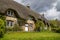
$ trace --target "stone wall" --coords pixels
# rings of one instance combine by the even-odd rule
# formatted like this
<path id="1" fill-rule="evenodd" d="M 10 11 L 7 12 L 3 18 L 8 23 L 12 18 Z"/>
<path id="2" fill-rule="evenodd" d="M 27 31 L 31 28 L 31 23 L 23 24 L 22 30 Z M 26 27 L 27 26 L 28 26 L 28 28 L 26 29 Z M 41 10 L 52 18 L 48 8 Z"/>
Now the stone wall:
<path id="1" fill-rule="evenodd" d="M 6 22 L 8 20 L 13 21 L 14 24 L 17 23 L 17 18 L 6 16 Z"/>

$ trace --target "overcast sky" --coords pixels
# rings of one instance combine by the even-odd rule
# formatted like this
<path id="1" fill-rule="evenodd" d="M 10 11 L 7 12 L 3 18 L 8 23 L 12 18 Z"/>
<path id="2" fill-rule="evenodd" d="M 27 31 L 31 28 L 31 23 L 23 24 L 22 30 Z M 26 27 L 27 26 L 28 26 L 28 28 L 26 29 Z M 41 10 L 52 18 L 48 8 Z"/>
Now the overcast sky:
<path id="1" fill-rule="evenodd" d="M 43 14 L 44 13 L 46 18 L 49 19 L 60 19 L 60 0 L 14 0 L 17 2 L 24 5 L 30 5 L 31 9 L 35 11 L 41 13 L 39 14 Z"/>

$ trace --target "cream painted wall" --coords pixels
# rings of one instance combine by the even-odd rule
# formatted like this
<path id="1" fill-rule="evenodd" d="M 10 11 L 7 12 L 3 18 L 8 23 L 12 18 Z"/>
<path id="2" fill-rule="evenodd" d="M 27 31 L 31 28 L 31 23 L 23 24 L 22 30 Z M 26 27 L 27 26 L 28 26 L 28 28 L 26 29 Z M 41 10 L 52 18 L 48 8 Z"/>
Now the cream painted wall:
<path id="1" fill-rule="evenodd" d="M 13 24 L 17 23 L 17 18 L 13 18 L 13 17 L 6 16 L 6 20 L 9 20 L 13 21 Z"/>

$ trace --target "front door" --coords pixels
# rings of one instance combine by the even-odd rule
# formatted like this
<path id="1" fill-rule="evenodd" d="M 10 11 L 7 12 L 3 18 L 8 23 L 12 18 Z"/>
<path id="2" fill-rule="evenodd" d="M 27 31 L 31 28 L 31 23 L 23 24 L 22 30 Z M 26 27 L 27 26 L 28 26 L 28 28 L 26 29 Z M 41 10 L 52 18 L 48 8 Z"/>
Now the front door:
<path id="1" fill-rule="evenodd" d="M 28 27 L 25 27 L 25 31 L 28 31 Z"/>
<path id="2" fill-rule="evenodd" d="M 28 31 L 28 24 L 25 24 L 25 31 Z"/>

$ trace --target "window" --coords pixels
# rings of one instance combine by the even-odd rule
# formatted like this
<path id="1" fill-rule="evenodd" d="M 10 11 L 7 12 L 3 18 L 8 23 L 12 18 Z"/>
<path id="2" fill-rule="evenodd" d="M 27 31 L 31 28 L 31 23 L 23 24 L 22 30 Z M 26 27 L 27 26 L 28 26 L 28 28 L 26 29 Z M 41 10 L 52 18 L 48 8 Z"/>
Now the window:
<path id="1" fill-rule="evenodd" d="M 9 16 L 13 16 L 13 14 L 14 12 L 10 10 L 8 11 L 7 12 L 8 17 Z"/>
<path id="2" fill-rule="evenodd" d="M 6 26 L 10 26 L 8 27 L 13 26 L 13 21 L 6 21 Z"/>
<path id="3" fill-rule="evenodd" d="M 31 22 L 29 25 L 30 29 L 30 31 L 33 31 L 33 24 Z"/>
<path id="4" fill-rule="evenodd" d="M 30 23 L 29 26 L 32 27 L 33 25 L 34 24 Z"/>
<path id="5" fill-rule="evenodd" d="M 30 25 L 26 24 L 25 23 L 25 27 L 28 27 Z"/>

